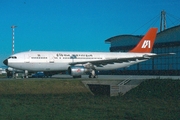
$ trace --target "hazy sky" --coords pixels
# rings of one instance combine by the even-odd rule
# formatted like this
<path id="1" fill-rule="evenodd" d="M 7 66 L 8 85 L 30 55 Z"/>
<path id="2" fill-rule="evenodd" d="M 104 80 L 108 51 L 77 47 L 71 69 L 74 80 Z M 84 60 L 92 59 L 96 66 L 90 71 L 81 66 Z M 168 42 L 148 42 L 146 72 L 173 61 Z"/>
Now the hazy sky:
<path id="1" fill-rule="evenodd" d="M 140 35 L 144 34 L 151 27 L 159 27 L 160 21 L 160 12 L 163 10 L 172 15 L 177 21 L 180 16 L 179 12 L 180 10 L 180 4 L 179 0 L 0 0 L 0 22 L 1 26 L 0 33 L 0 40 L 1 44 L 0 51 L 0 65 L 3 65 L 2 61 L 12 53 L 12 31 L 11 26 L 16 24 L 15 33 L 15 53 L 24 51 L 33 50 L 31 51 L 40 50 L 65 51 L 109 51 L 110 44 L 105 44 L 105 40 L 113 36 L 124 34 L 131 34 Z M 167 19 L 167 27 L 172 27 L 172 23 L 175 24 L 174 19 Z M 149 21 L 148 25 L 142 26 Z"/>

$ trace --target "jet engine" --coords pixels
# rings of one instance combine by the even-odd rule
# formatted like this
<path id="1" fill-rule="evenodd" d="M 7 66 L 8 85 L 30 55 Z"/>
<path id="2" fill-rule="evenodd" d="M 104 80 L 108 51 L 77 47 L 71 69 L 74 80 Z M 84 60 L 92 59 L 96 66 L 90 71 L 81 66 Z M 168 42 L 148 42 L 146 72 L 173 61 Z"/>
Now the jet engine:
<path id="1" fill-rule="evenodd" d="M 89 69 L 88 69 L 83 66 L 70 66 L 68 69 L 68 73 L 74 77 L 76 76 L 80 76 L 86 73 L 87 72 L 89 72 Z"/>

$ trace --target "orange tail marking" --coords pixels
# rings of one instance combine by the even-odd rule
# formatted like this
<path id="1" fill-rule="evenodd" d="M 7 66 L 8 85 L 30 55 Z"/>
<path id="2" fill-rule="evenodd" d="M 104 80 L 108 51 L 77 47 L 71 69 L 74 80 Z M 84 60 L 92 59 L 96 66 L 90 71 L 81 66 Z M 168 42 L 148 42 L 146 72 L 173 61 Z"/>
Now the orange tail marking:
<path id="1" fill-rule="evenodd" d="M 150 28 L 150 29 L 146 34 L 140 41 L 136 46 L 136 47 L 129 51 L 129 52 L 144 53 L 150 53 L 152 50 L 156 36 L 157 30 L 159 29 L 155 28 Z"/>

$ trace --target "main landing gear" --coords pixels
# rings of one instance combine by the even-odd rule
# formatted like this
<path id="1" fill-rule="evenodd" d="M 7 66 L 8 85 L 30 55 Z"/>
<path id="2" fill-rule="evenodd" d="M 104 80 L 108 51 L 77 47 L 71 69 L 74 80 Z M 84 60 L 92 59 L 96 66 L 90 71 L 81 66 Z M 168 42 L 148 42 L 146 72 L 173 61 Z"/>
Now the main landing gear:
<path id="1" fill-rule="evenodd" d="M 96 74 L 95 70 L 92 70 L 90 74 L 89 73 L 89 78 L 98 78 L 98 76 Z"/>
<path id="2" fill-rule="evenodd" d="M 26 70 L 25 69 L 23 78 L 28 78 L 28 70 Z"/>

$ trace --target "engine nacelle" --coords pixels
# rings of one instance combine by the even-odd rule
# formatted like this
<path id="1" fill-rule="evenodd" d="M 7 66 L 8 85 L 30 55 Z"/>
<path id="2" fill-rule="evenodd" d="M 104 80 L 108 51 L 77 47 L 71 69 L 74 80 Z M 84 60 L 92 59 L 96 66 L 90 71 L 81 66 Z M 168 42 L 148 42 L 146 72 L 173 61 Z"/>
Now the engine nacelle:
<path id="1" fill-rule="evenodd" d="M 86 73 L 87 71 L 88 73 L 88 69 L 87 69 L 83 66 L 70 66 L 68 69 L 68 73 L 73 76 L 80 76 Z"/>

